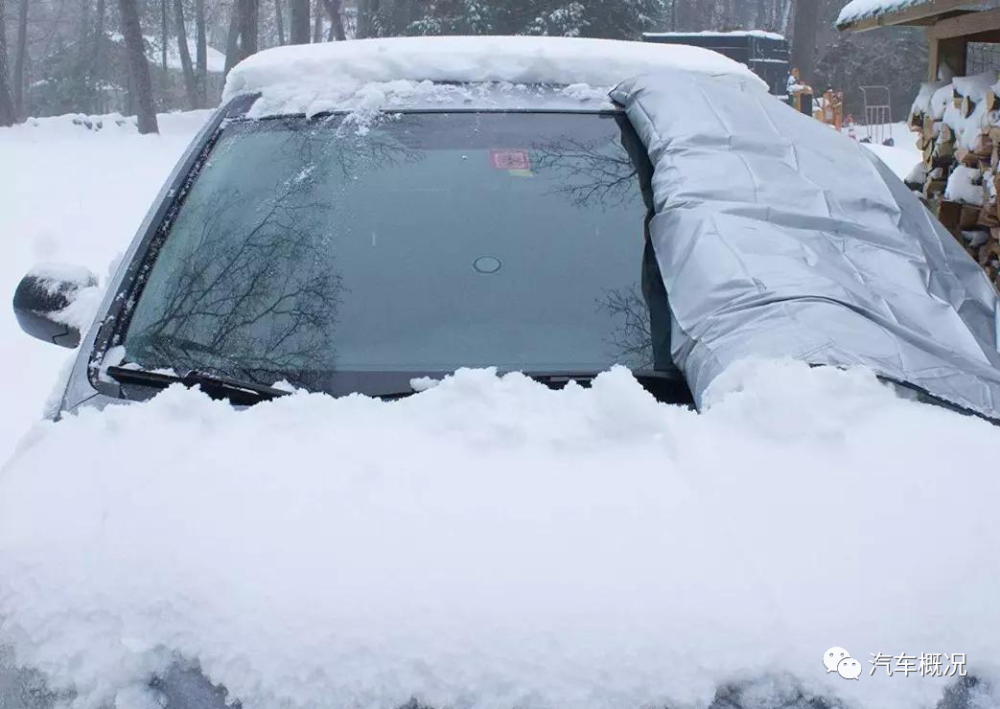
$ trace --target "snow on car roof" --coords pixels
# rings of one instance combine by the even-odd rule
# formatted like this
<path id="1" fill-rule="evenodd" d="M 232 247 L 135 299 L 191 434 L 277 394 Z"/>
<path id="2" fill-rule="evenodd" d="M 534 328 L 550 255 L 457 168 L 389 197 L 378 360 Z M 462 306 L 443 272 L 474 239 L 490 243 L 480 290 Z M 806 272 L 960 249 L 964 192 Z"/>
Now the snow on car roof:
<path id="1" fill-rule="evenodd" d="M 493 82 L 512 85 L 533 84 L 572 86 L 583 95 L 587 86 L 608 89 L 636 74 L 678 69 L 720 75 L 737 75 L 759 81 L 747 67 L 712 51 L 696 47 L 598 39 L 535 37 L 415 37 L 374 39 L 272 48 L 248 58 L 233 69 L 228 76 L 223 101 L 245 94 L 262 94 L 252 112 L 256 115 L 315 113 L 343 106 L 377 108 L 386 91 L 357 92 L 373 82 L 392 92 L 427 94 L 432 85 Z"/>

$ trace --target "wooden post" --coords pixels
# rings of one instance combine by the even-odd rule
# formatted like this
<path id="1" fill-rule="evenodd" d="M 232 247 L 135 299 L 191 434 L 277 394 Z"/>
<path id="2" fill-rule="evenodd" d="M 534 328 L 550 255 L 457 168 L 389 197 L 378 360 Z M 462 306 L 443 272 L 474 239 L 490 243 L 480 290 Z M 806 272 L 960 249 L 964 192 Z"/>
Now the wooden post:
<path id="1" fill-rule="evenodd" d="M 966 56 L 967 40 L 962 37 L 939 39 L 929 35 L 928 68 L 928 81 L 937 81 L 939 77 L 939 72 L 942 65 L 947 65 L 952 71 L 955 76 L 964 76 L 966 69 Z M 928 30 L 928 35 L 932 34 Z"/>

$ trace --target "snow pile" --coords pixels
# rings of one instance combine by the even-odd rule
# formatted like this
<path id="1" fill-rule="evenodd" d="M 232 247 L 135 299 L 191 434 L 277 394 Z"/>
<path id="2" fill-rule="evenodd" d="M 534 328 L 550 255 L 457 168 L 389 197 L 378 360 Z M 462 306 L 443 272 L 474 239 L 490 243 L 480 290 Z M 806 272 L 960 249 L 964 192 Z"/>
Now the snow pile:
<path id="1" fill-rule="evenodd" d="M 791 363 L 758 363 L 731 370 L 707 414 L 657 403 L 622 369 L 600 376 L 591 389 L 550 390 L 521 376 L 466 370 L 412 398 L 393 403 L 299 393 L 240 412 L 179 386 L 144 404 L 93 411 L 38 426 L 0 476 L 0 643 L 14 647 L 17 662 L 43 671 L 52 690 L 78 692 L 80 706 L 152 707 L 147 680 L 180 657 L 198 661 L 208 678 L 227 687 L 247 708 L 396 707 L 414 698 L 433 707 L 622 709 L 646 706 L 706 707 L 721 682 L 746 679 L 801 687 L 806 694 L 840 698 L 854 708 L 905 709 L 930 706 L 951 679 L 864 674 L 856 683 L 826 673 L 820 658 L 831 645 L 845 647 L 868 668 L 870 653 L 966 653 L 968 670 L 995 686 L 999 676 L 1000 529 L 994 524 L 1000 481 L 994 469 L 1000 431 L 981 421 L 896 398 L 867 372 L 814 369 Z"/>
<path id="2" fill-rule="evenodd" d="M 119 113 L 97 115 L 79 114 L 67 114 L 49 117 L 29 117 L 25 122 L 8 128 L 0 129 L 0 140 L 6 143 L 13 142 L 30 142 L 68 136 L 82 136 L 89 132 L 102 134 L 101 139 L 138 134 L 137 124 L 135 116 L 124 116 Z M 181 135 L 190 138 L 203 126 L 213 112 L 209 109 L 157 115 L 161 137 Z M 147 140 L 156 140 L 157 136 L 151 136 Z"/>
<path id="3" fill-rule="evenodd" d="M 985 195 L 982 172 L 977 168 L 967 167 L 960 165 L 954 167 L 948 178 L 945 193 L 945 200 L 962 202 L 968 204 L 980 206 L 983 204 Z"/>
<path id="4" fill-rule="evenodd" d="M 942 119 L 947 102 L 947 98 L 940 98 L 940 110 L 938 110 L 933 103 L 933 99 L 937 95 L 944 97 L 945 93 L 938 94 L 939 91 L 950 85 L 950 80 L 947 81 L 943 80 L 936 82 L 926 82 L 922 83 L 911 107 L 910 114 L 915 115 L 933 114 L 937 116 L 937 120 Z"/>
<path id="5" fill-rule="evenodd" d="M 0 296 L 5 300 L 0 312 L 0 360 L 16 370 L 4 386 L 4 404 L 0 411 L 0 461 L 7 459 L 16 440 L 40 417 L 59 370 L 75 353 L 31 338 L 19 329 L 9 303 L 21 278 L 38 262 L 54 261 L 80 264 L 103 276 L 109 272 L 109 264 L 127 248 L 141 220 L 177 159 L 211 113 L 207 111 L 159 115 L 160 135 L 139 136 L 131 117 L 73 115 L 29 120 L 26 124 L 0 130 L 0 232 L 4 239 L 4 257 L 0 263 Z M 88 319 L 89 313 L 81 312 L 80 319 Z"/>
<path id="6" fill-rule="evenodd" d="M 841 26 L 861 20 L 886 14 L 929 2 L 931 0 L 851 0 L 840 12 L 835 24 Z"/>
<path id="7" fill-rule="evenodd" d="M 764 86 L 745 66 L 709 50 L 689 46 L 593 39 L 537 37 L 482 37 L 421 37 L 376 39 L 271 48 L 244 60 L 228 74 L 223 101 L 238 95 L 260 93 L 261 98 L 254 107 L 254 115 L 315 113 L 347 100 L 354 106 L 356 92 L 366 84 L 388 82 L 481 83 L 563 85 L 586 84 L 608 90 L 626 78 L 641 73 L 680 69 L 715 74 L 731 74 L 747 77 Z"/>
<path id="8" fill-rule="evenodd" d="M 643 33 L 643 37 L 648 37 L 652 38 L 663 37 L 671 38 L 678 37 L 731 37 L 735 38 L 746 37 L 752 37 L 775 40 L 785 40 L 784 35 L 777 33 L 761 30 L 739 30 L 735 31 L 708 31 L 686 32 L 647 32 Z"/>
<path id="9" fill-rule="evenodd" d="M 862 143 L 863 147 L 878 156 L 887 167 L 903 181 L 913 177 L 916 170 L 923 167 L 921 152 L 912 141 L 900 138 L 909 134 L 906 123 L 899 123 L 890 125 L 888 130 L 883 128 L 883 134 L 893 136 L 895 145 L 891 146 L 882 145 L 874 142 Z"/>

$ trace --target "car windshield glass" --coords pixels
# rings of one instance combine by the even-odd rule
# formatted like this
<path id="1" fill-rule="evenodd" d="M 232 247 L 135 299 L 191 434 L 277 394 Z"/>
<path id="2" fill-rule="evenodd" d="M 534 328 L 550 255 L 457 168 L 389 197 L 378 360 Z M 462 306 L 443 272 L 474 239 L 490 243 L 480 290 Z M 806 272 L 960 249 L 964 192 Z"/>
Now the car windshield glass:
<path id="1" fill-rule="evenodd" d="M 227 125 L 174 217 L 135 305 L 124 341 L 127 359 L 144 367 L 214 372 L 267 384 L 280 380 L 335 393 L 388 391 L 415 376 L 477 366 L 536 372 L 600 371 L 616 363 L 643 369 L 670 369 L 666 304 L 643 233 L 647 211 L 639 181 L 634 134 L 623 116 L 597 113 L 401 113 L 366 128 L 342 116 L 235 122 Z"/>

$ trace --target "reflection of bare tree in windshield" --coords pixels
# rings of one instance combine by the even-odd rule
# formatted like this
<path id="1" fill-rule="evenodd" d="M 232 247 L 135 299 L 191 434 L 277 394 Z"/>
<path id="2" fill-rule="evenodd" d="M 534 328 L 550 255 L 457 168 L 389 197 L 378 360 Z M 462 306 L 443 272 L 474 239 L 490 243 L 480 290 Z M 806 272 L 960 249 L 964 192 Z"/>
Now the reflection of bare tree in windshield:
<path id="1" fill-rule="evenodd" d="M 145 323 L 138 318 L 129 340 L 137 343 L 139 351 L 159 365 L 185 369 L 209 367 L 223 371 L 237 370 L 242 376 L 251 376 L 253 370 L 280 371 L 330 360 L 332 353 L 324 333 L 334 329 L 342 282 L 324 248 L 325 237 L 313 232 L 318 204 L 293 204 L 288 198 L 295 185 L 289 185 L 267 205 L 247 205 L 232 192 L 195 208 L 188 216 L 200 228 L 184 252 L 176 255 L 158 301 L 157 315 Z M 254 220 L 234 220 L 232 211 L 253 210 Z M 235 223 L 250 229 L 238 238 L 229 232 Z"/>
<path id="2" fill-rule="evenodd" d="M 637 170 L 625 149 L 620 144 L 608 142 L 606 138 L 585 141 L 565 135 L 558 140 L 533 146 L 533 162 L 535 171 L 541 175 L 547 170 L 557 170 L 560 177 L 560 183 L 552 188 L 551 193 L 566 196 L 575 207 L 592 207 L 596 202 L 602 209 L 630 207 L 638 197 Z"/>
<path id="3" fill-rule="evenodd" d="M 602 299 L 597 301 L 597 308 L 610 316 L 614 322 L 614 328 L 609 337 L 608 343 L 612 348 L 617 361 L 633 369 L 651 369 L 654 365 L 652 345 L 653 341 L 649 308 L 638 287 L 634 286 L 630 290 L 614 289 L 606 291 Z"/>
<path id="4" fill-rule="evenodd" d="M 249 126 L 214 153 L 208 168 L 195 184 L 159 254 L 137 308 L 126 341 L 127 357 L 144 365 L 215 371 L 265 383 L 299 372 L 335 369 L 336 350 L 333 344 L 338 308 L 346 291 L 336 263 L 335 240 L 350 232 L 351 205 L 330 195 L 371 171 L 419 160 L 422 154 L 385 137 L 334 130 L 320 122 L 293 131 L 263 121 Z M 258 162 L 251 168 L 241 163 L 248 152 Z M 253 151 L 236 149 L 245 140 Z"/>

